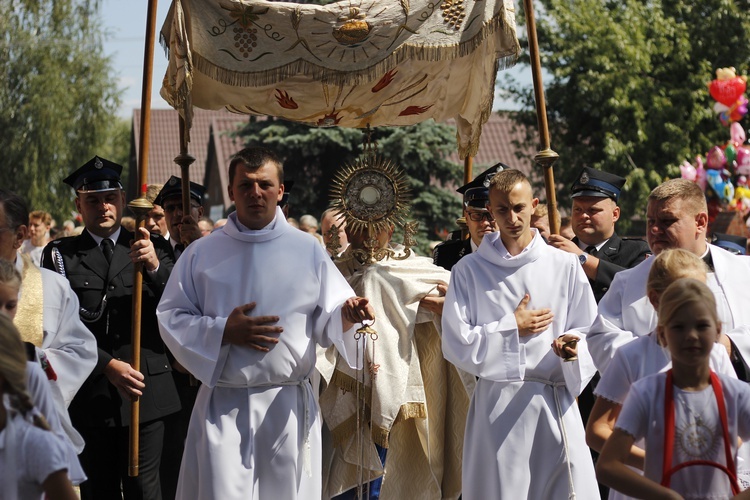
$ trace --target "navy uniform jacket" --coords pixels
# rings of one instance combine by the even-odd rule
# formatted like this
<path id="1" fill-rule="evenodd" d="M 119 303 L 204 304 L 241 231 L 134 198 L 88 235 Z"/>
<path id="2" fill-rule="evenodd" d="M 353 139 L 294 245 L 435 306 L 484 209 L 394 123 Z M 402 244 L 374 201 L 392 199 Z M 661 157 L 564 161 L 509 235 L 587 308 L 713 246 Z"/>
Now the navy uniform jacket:
<path id="1" fill-rule="evenodd" d="M 615 232 L 604 246 L 592 254 L 600 260 L 595 280 L 589 280 L 597 303 L 599 302 L 608 289 L 616 273 L 620 271 L 634 267 L 651 254 L 648 244 L 644 241 L 639 239 L 629 239 L 623 240 Z M 577 236 L 573 241 L 578 244 Z"/>
<path id="2" fill-rule="evenodd" d="M 134 266 L 128 255 L 133 234 L 122 227 L 109 267 L 103 253 L 89 233 L 85 230 L 81 235 L 56 240 L 48 244 L 43 251 L 42 267 L 58 272 L 51 258 L 52 248 L 57 248 L 63 258 L 65 276 L 79 299 L 81 307 L 89 311 L 98 311 L 105 288 L 107 295 L 107 307 L 98 320 L 85 323 L 98 341 L 98 360 L 95 368 L 75 397 L 69 408 L 70 415 L 77 427 L 128 426 L 130 419 L 130 401 L 123 401 L 116 389 L 104 375 L 104 368 L 113 357 L 128 362 L 132 359 L 131 333 Z M 141 343 L 141 370 L 146 387 L 140 400 L 141 422 L 147 422 L 179 411 L 180 405 L 165 347 L 159 333 L 155 310 L 174 263 L 168 243 L 163 238 L 151 236 L 160 265 L 153 277 L 143 272 Z"/>
<path id="3" fill-rule="evenodd" d="M 450 271 L 455 264 L 464 256 L 472 253 L 471 242 L 470 237 L 463 240 L 448 240 L 441 243 L 436 246 L 433 251 L 433 263 Z"/>

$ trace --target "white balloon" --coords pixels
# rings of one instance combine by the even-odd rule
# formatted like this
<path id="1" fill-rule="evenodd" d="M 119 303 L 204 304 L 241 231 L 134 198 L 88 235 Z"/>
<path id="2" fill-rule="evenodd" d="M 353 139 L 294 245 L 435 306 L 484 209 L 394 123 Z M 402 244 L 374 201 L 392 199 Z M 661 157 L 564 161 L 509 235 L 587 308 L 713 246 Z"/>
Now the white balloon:
<path id="1" fill-rule="evenodd" d="M 713 107 L 714 111 L 717 113 L 721 113 L 729 110 L 730 108 L 722 103 L 716 102 Z"/>

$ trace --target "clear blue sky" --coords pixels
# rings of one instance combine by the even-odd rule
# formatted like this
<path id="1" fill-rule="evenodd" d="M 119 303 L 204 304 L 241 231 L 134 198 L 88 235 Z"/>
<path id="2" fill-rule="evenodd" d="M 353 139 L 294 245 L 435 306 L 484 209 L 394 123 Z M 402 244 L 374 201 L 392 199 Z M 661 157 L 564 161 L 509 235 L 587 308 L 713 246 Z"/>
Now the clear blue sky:
<path id="1" fill-rule="evenodd" d="M 142 82 L 146 21 L 148 4 L 147 0 L 103 0 L 101 11 L 104 28 L 108 34 L 104 47 L 107 55 L 113 56 L 113 65 L 118 78 L 118 87 L 124 90 L 121 106 L 118 115 L 122 117 L 132 117 L 132 110 L 141 107 Z M 154 55 L 151 104 L 152 109 L 162 109 L 170 107 L 160 96 L 159 92 L 167 64 L 165 53 L 158 41 L 158 35 L 172 0 L 159 0 L 157 4 L 158 9 Z M 525 83 L 531 83 L 530 69 L 517 67 L 509 70 Z M 518 109 L 514 103 L 505 102 L 495 98 L 494 109 Z M 518 26 L 519 33 L 524 27 Z"/>
<path id="2" fill-rule="evenodd" d="M 118 87 L 124 90 L 119 116 L 130 117 L 133 109 L 141 107 L 142 82 L 145 41 L 146 20 L 148 4 L 147 0 L 103 0 L 101 10 L 102 20 L 108 36 L 104 44 L 105 54 L 113 56 L 113 66 L 118 78 Z M 160 97 L 159 92 L 167 64 L 165 53 L 158 41 L 158 35 L 170 5 L 170 0 L 160 0 L 157 5 L 158 9 L 154 55 L 151 104 L 151 108 L 169 108 L 168 104 Z"/>

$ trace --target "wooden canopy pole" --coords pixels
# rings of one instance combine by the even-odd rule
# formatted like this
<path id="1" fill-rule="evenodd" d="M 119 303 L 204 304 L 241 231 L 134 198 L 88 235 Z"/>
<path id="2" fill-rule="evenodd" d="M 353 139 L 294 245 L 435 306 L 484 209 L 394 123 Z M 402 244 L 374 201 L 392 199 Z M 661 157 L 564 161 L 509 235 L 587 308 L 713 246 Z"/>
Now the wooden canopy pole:
<path id="1" fill-rule="evenodd" d="M 154 205 L 145 198 L 147 186 L 150 121 L 151 87 L 153 68 L 153 57 L 155 41 L 155 31 L 157 12 L 157 0 L 149 0 L 148 6 L 142 87 L 142 91 L 138 161 L 140 197 L 130 202 L 128 206 L 137 218 L 135 239 L 141 239 L 139 228 L 145 227 L 145 218 Z M 132 368 L 140 372 L 142 291 L 143 273 L 143 263 L 136 263 L 134 267 L 133 291 L 132 300 L 132 328 L 131 332 L 132 350 Z M 131 420 L 129 430 L 129 463 L 128 474 L 132 477 L 139 476 L 139 453 L 140 401 L 137 399 L 131 402 Z"/>
<path id="2" fill-rule="evenodd" d="M 473 157 L 467 156 L 464 160 L 464 172 L 463 185 L 467 184 L 472 181 L 473 175 Z"/>
<path id="3" fill-rule="evenodd" d="M 544 169 L 544 176 L 549 222 L 551 234 L 560 234 L 560 220 L 557 209 L 553 165 L 560 156 L 550 148 L 550 143 L 540 59 L 534 13 L 532 0 L 524 0 L 531 66 L 541 149 L 535 156 L 534 161 Z"/>

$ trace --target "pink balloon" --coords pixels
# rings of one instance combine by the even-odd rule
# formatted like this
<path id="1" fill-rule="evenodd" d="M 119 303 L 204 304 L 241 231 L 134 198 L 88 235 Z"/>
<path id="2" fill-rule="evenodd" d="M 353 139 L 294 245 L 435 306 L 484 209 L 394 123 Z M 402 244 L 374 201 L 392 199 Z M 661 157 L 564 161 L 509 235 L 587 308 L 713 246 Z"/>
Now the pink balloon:
<path id="1" fill-rule="evenodd" d="M 706 171 L 703 167 L 703 161 L 701 157 L 697 155 L 696 160 L 696 176 L 695 181 L 699 186 L 704 193 L 706 188 L 707 182 L 707 178 Z"/>
<path id="2" fill-rule="evenodd" d="M 735 122 L 730 126 L 730 131 L 731 143 L 736 145 L 740 145 L 744 143 L 746 139 L 745 129 L 739 123 Z M 745 113 L 747 110 L 745 108 Z"/>
<path id="3" fill-rule="evenodd" d="M 682 178 L 692 181 L 696 181 L 696 171 L 695 167 L 686 160 L 680 165 L 681 175 Z"/>
<path id="4" fill-rule="evenodd" d="M 727 160 L 726 156 L 723 150 L 718 146 L 713 146 L 707 154 L 706 164 L 706 168 L 712 170 L 720 170 L 724 168 L 726 164 Z"/>
<path id="5" fill-rule="evenodd" d="M 750 176 L 750 148 L 746 147 L 737 147 L 736 167 L 735 171 L 737 175 L 741 175 Z"/>
<path id="6" fill-rule="evenodd" d="M 736 114 L 738 117 L 737 121 L 746 115 L 748 110 L 748 98 L 743 95 L 738 101 L 738 105 L 736 109 Z M 743 141 L 744 143 L 744 138 Z"/>

